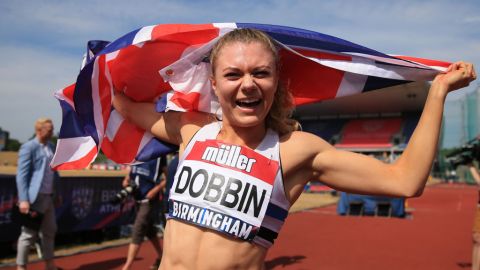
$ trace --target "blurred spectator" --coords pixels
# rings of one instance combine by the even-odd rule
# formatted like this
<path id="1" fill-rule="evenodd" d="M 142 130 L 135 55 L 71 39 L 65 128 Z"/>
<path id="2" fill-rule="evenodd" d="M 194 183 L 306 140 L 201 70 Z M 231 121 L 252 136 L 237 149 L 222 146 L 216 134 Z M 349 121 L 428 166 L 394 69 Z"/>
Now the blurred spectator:
<path id="1" fill-rule="evenodd" d="M 133 193 L 135 199 L 137 203 L 137 212 L 133 227 L 132 236 L 127 255 L 127 259 L 122 269 L 126 270 L 130 269 L 143 241 L 145 236 L 147 237 L 157 253 L 157 259 L 151 267 L 151 269 L 158 269 L 162 255 L 162 249 L 157 234 L 157 227 L 155 226 L 158 220 L 158 210 L 160 210 L 159 192 L 165 187 L 165 181 L 162 176 L 166 167 L 166 156 L 160 158 L 156 159 L 137 165 L 132 166 L 129 173 L 124 179 L 123 183 L 124 189 L 129 193 Z"/>
<path id="2" fill-rule="evenodd" d="M 45 268 L 49 270 L 60 269 L 54 265 L 54 241 L 57 228 L 55 216 L 54 198 L 54 189 L 55 183 L 59 178 L 58 173 L 52 170 L 49 165 L 52 159 L 54 150 L 54 145 L 49 141 L 52 137 L 54 128 L 51 120 L 47 118 L 39 118 L 35 124 L 35 137 L 21 146 L 19 153 L 16 181 L 19 201 L 19 210 L 21 214 L 33 220 L 37 225 L 28 224 L 23 224 L 18 241 L 17 253 L 17 257 L 16 261 L 18 270 L 25 270 L 28 262 L 28 254 L 31 245 L 35 243 L 40 234 L 42 246 L 42 254 L 45 261 Z"/>

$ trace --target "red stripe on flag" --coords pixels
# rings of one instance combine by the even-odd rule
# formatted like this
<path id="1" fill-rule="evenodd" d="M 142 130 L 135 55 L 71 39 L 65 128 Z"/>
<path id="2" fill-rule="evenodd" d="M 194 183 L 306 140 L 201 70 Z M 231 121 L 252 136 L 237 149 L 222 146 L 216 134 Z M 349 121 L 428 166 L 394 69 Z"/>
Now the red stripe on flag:
<path id="1" fill-rule="evenodd" d="M 398 58 L 415 62 L 423 64 L 429 66 L 437 66 L 447 68 L 451 65 L 451 63 L 443 61 L 435 60 L 428 59 L 415 57 L 405 56 L 396 56 L 394 57 Z"/>
<path id="2" fill-rule="evenodd" d="M 75 83 L 65 87 L 62 91 L 63 95 L 68 99 L 69 99 L 69 101 L 73 102 L 73 100 L 75 89 L 76 84 Z"/>
<path id="3" fill-rule="evenodd" d="M 139 150 L 140 144 L 143 137 L 145 131 L 130 123 L 124 120 L 118 129 L 112 142 L 106 136 L 102 144 L 102 150 L 109 158 L 118 163 L 129 163 L 133 162 Z"/>
<path id="4" fill-rule="evenodd" d="M 190 45 L 201 44 L 206 43 L 215 38 L 219 36 L 219 29 L 213 26 L 213 24 L 200 24 L 196 25 L 190 24 L 167 24 L 163 25 L 158 25 L 153 28 L 152 33 L 152 40 L 156 40 L 161 39 L 163 43 L 165 41 L 170 41 L 179 42 Z"/>
<path id="5" fill-rule="evenodd" d="M 123 90 L 127 96 L 136 101 L 151 101 L 161 94 L 171 89 L 169 84 L 165 83 L 158 72 L 163 67 L 177 60 L 185 46 L 181 44 L 177 45 L 160 43 L 145 43 L 141 48 L 134 46 L 129 46 L 121 50 L 116 57 L 116 58 L 108 62 L 108 64 L 114 89 Z"/>
<path id="6" fill-rule="evenodd" d="M 158 25 L 152 31 L 152 40 L 144 43 L 141 47 L 133 46 L 129 46 L 122 49 L 114 59 L 108 62 L 114 88 L 120 90 L 124 90 L 126 95 L 136 101 L 152 101 L 162 94 L 171 90 L 170 85 L 163 80 L 158 71 L 173 63 L 182 57 L 186 49 L 193 48 L 208 42 L 219 35 L 219 29 L 215 28 L 210 24 L 203 25 Z"/>
<path id="7" fill-rule="evenodd" d="M 192 92 L 185 94 L 181 92 L 175 92 L 172 96 L 169 101 L 174 103 L 176 105 L 186 110 L 187 111 L 198 111 L 198 107 L 200 98 L 201 97 L 200 93 L 196 92 Z"/>
<path id="8" fill-rule="evenodd" d="M 73 161 L 63 163 L 57 166 L 52 168 L 54 170 L 68 170 L 83 169 L 85 168 L 93 161 L 97 154 L 97 148 L 93 147 L 88 153 L 80 159 Z"/>
<path id="9" fill-rule="evenodd" d="M 295 54 L 287 50 L 282 50 L 280 51 L 282 62 L 281 73 L 280 77 L 287 88 L 291 91 L 297 102 L 305 102 L 309 103 L 320 100 L 335 98 L 339 87 L 342 81 L 345 72 L 339 70 L 323 66 L 313 61 Z M 298 105 L 304 103 L 296 103 Z"/>

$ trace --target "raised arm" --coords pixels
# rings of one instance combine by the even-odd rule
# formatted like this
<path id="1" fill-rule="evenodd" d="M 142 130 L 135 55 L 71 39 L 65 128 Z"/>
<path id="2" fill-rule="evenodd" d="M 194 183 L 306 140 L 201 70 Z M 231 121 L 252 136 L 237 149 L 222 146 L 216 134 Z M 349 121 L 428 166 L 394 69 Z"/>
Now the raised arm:
<path id="1" fill-rule="evenodd" d="M 435 155 L 439 136 L 445 99 L 449 92 L 466 86 L 477 77 L 471 64 L 460 62 L 451 65 L 446 73 L 438 75 L 432 83 L 425 106 L 418 124 L 407 147 L 401 157 L 391 164 L 386 164 L 375 159 L 364 155 L 338 150 L 314 135 L 303 133 L 293 133 L 291 139 L 286 141 L 287 148 L 292 150 L 303 164 L 299 164 L 286 162 L 289 167 L 285 172 L 292 172 L 293 181 L 288 184 L 292 192 L 291 196 L 296 196 L 298 189 L 308 180 L 315 178 L 337 189 L 357 193 L 410 197 L 421 194 L 428 177 Z M 288 142 L 295 142 L 295 146 Z M 301 148 L 305 150 L 297 150 Z"/>
<path id="2" fill-rule="evenodd" d="M 128 121 L 143 129 L 144 129 L 150 132 L 155 136 L 160 139 L 167 142 L 178 145 L 180 143 L 179 134 L 179 126 L 178 126 L 180 114 L 175 112 L 169 113 L 160 113 L 156 112 L 154 103 L 138 102 L 134 102 L 122 93 L 116 93 L 113 100 L 114 108 Z M 166 128 L 167 122 L 169 127 L 168 129 Z"/>
<path id="3" fill-rule="evenodd" d="M 458 62 L 451 65 L 446 73 L 438 75 L 432 83 L 422 115 L 409 143 L 406 149 L 395 165 L 397 165 L 397 169 L 403 178 L 412 178 L 405 184 L 409 194 L 413 195 L 422 190 L 428 177 L 437 149 L 443 113 L 444 102 L 448 93 L 455 90 L 468 86 L 470 82 L 476 79 L 475 71 L 472 64 L 462 62 Z"/>
<path id="4" fill-rule="evenodd" d="M 144 129 L 150 132 L 159 139 L 166 142 L 182 146 L 183 141 L 188 142 L 191 137 L 199 128 L 207 123 L 212 121 L 213 118 L 207 114 L 196 112 L 176 112 L 172 111 L 164 113 L 158 113 L 155 109 L 155 103 L 135 102 L 130 99 L 121 93 L 116 93 L 113 102 L 114 108 L 128 121 L 143 129 Z"/>

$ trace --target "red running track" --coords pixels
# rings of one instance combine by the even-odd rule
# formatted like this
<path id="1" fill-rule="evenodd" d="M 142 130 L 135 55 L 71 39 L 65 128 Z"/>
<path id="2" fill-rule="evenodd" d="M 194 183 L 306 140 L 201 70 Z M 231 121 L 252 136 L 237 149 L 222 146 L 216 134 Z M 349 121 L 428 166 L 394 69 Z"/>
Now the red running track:
<path id="1" fill-rule="evenodd" d="M 410 269 L 436 269 L 469 269 L 471 260 L 471 231 L 478 190 L 473 186 L 440 184 L 426 188 L 422 197 L 408 200 L 408 208 L 412 209 L 412 217 L 407 219 L 376 217 L 344 217 L 335 215 L 335 206 L 324 207 L 290 215 L 276 243 L 267 256 L 266 269 L 332 269 L 336 270 L 349 269 Z M 106 269 L 120 269 L 126 254 L 126 245 L 104 250 L 58 258 L 56 263 L 65 269 L 87 270 Z M 145 242 L 135 263 L 133 269 L 148 269 L 155 256 L 150 244 Z M 32 270 L 43 269 L 43 264 L 35 263 L 28 268 Z M 14 269 L 12 266 L 3 269 Z"/>

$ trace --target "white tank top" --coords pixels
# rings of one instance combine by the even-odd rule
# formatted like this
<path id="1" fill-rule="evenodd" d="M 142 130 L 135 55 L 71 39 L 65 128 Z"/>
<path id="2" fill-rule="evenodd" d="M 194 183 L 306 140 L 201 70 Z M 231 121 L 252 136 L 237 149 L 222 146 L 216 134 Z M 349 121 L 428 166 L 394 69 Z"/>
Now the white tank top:
<path id="1" fill-rule="evenodd" d="M 173 185 L 170 190 L 169 205 L 169 213 L 167 217 L 212 230 L 268 248 L 273 244 L 288 214 L 290 204 L 286 197 L 283 184 L 279 150 L 279 138 L 277 133 L 269 129 L 265 137 L 256 149 L 225 143 L 216 139 L 221 127 L 221 122 L 215 122 L 201 128 L 188 144 L 179 162 Z"/>

